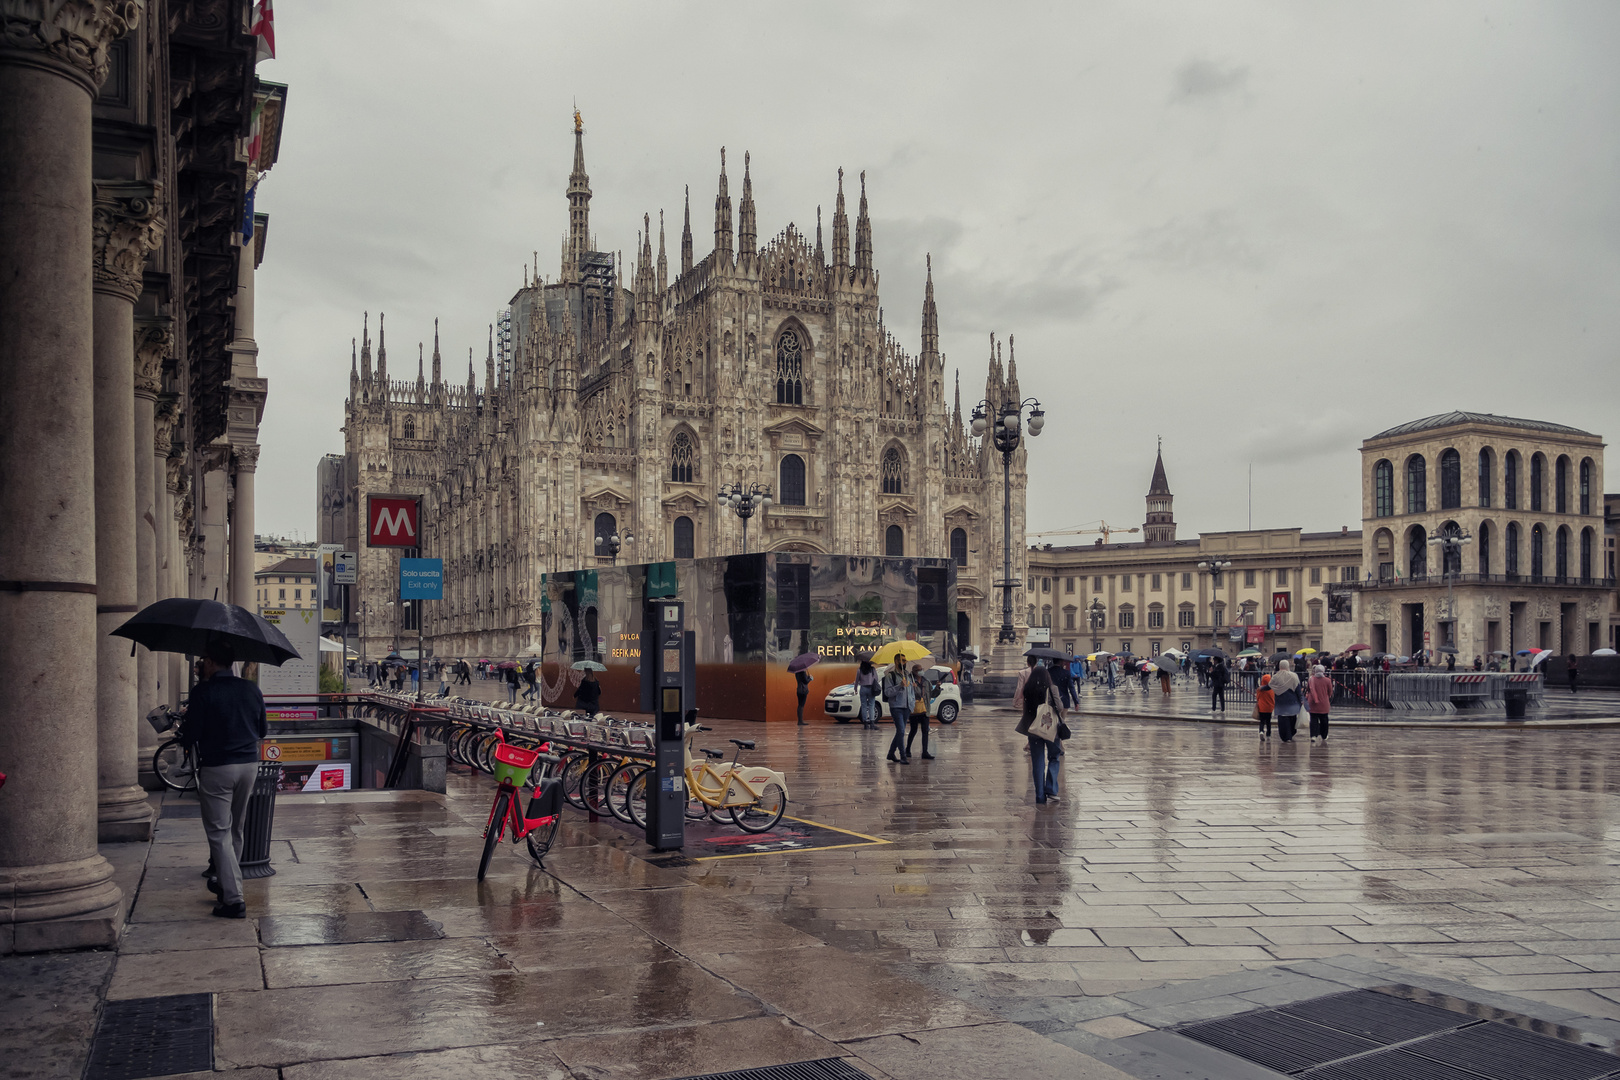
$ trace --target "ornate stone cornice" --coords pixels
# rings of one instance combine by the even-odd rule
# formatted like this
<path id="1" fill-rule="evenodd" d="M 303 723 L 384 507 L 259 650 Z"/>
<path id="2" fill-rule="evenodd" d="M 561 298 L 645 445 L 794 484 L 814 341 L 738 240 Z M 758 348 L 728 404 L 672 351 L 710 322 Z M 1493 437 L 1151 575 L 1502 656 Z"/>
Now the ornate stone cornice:
<path id="1" fill-rule="evenodd" d="M 27 63 L 49 68 L 80 83 L 94 98 L 109 71 L 109 46 L 137 26 L 142 9 L 138 0 L 0 0 L 0 62 Z"/>
<path id="2" fill-rule="evenodd" d="M 96 181 L 94 185 L 93 238 L 95 289 L 124 296 L 132 302 L 139 297 L 147 256 L 162 240 L 165 228 L 161 205 L 162 183 L 132 181 Z"/>
<path id="3" fill-rule="evenodd" d="M 172 321 L 167 317 L 137 318 L 135 336 L 135 363 L 134 384 L 136 395 L 155 401 L 161 389 L 162 366 L 165 359 L 172 351 L 173 339 Z"/>

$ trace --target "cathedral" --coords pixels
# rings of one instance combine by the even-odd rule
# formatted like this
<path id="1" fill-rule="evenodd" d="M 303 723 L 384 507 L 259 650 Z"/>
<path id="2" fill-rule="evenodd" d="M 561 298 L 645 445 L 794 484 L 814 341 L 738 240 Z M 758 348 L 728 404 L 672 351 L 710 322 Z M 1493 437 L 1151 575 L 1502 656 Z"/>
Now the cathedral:
<path id="1" fill-rule="evenodd" d="M 711 252 L 695 259 L 688 193 L 675 277 L 671 280 L 661 213 L 654 254 L 651 216 L 644 218 L 633 275 L 615 253 L 595 250 L 582 126 L 575 114 L 573 170 L 567 188 L 569 224 L 556 279 L 529 273 L 509 304 L 499 342 L 492 327 L 480 386 L 471 354 L 464 384 L 443 369 L 436 325 L 430 358 L 420 344 L 415 380 L 389 373 L 383 316 L 373 345 L 368 325 L 353 353 L 341 481 L 348 542 L 361 552 L 362 585 L 352 605 L 365 658 L 414 642 L 418 613 L 395 609 L 395 552 L 366 546 L 358 524 L 369 493 L 420 495 L 423 505 L 422 556 L 445 560 L 445 599 L 424 603 L 426 648 L 437 656 L 512 656 L 539 643 L 543 574 L 608 565 L 736 554 L 747 550 L 954 559 L 957 565 L 959 642 L 987 655 L 1000 621 L 1003 462 L 991 442 L 970 434 L 958 382 L 949 404 L 930 265 L 923 301 L 920 352 L 909 355 L 883 325 L 863 173 L 852 239 L 840 169 L 829 252 L 824 248 L 818 208 L 814 240 L 792 225 L 760 246 L 747 154 L 735 212 L 722 148 Z M 1024 580 L 1025 449 L 1011 461 L 1013 580 Z M 1021 399 L 1010 340 L 1005 368 L 993 338 L 984 398 L 995 404 Z M 723 487 L 768 490 L 771 501 L 745 522 L 722 498 Z"/>

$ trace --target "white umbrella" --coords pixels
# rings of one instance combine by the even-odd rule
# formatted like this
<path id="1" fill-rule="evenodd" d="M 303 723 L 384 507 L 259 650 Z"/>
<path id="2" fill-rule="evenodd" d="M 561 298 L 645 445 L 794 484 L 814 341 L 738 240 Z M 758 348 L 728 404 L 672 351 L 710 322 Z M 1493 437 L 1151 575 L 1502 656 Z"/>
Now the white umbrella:
<path id="1" fill-rule="evenodd" d="M 1616 656 L 1617 654 L 1616 650 L 1608 648 L 1604 648 L 1595 650 L 1589 655 L 1594 656 Z"/>

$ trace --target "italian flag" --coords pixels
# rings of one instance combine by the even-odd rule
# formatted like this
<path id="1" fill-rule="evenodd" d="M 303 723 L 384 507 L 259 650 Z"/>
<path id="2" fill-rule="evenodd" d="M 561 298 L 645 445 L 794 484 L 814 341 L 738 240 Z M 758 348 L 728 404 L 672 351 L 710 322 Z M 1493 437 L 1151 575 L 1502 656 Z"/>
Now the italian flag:
<path id="1" fill-rule="evenodd" d="M 275 57 L 275 40 L 271 0 L 256 0 L 249 33 L 259 37 L 256 57 L 256 61 Z"/>

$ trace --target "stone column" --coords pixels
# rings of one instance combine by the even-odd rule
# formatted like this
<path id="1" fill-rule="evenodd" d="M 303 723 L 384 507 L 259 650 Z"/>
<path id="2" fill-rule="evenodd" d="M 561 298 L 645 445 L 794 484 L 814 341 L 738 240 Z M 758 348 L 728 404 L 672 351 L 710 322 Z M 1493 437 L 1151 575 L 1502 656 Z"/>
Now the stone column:
<path id="1" fill-rule="evenodd" d="M 177 405 L 172 395 L 165 395 L 157 402 L 154 414 L 154 425 L 152 481 L 154 508 L 155 553 L 154 557 L 155 599 L 164 599 L 174 596 L 172 569 L 175 564 L 174 548 L 176 529 L 173 513 L 173 499 L 169 489 L 168 460 L 172 445 L 172 431 L 177 418 Z M 156 702 L 177 706 L 174 671 L 182 661 L 178 654 L 156 654 L 154 658 L 157 684 Z"/>
<path id="2" fill-rule="evenodd" d="M 230 581 L 231 603 L 255 611 L 254 592 L 254 536 L 255 520 L 254 505 L 256 464 L 260 446 L 236 447 L 235 491 L 233 500 L 230 534 Z"/>
<path id="3" fill-rule="evenodd" d="M 97 593 L 92 310 L 91 102 L 108 69 L 108 46 L 132 27 L 140 8 L 127 0 L 81 0 L 69 5 L 0 0 L 0 202 L 0 370 L 8 389 L 0 398 L 0 648 L 7 663 L 7 692 L 0 702 L 0 760 L 11 777 L 0 793 L 0 953 L 114 944 L 122 921 L 122 895 L 97 847 L 96 672 Z"/>
<path id="4" fill-rule="evenodd" d="M 135 380 L 133 461 L 135 474 L 136 608 L 143 609 L 157 600 L 160 523 L 156 463 L 150 449 L 156 447 L 156 411 L 163 357 L 169 352 L 172 335 L 167 319 L 138 319 L 135 355 Z M 138 685 L 137 710 L 142 716 L 160 702 L 169 655 L 141 649 L 137 651 Z M 156 731 L 141 719 L 136 724 L 138 739 L 137 762 L 143 789 L 150 784 L 150 762 L 158 741 Z"/>
<path id="5" fill-rule="evenodd" d="M 100 842 L 150 840 L 155 815 L 138 780 L 138 724 L 142 724 L 137 662 L 127 641 L 110 634 L 138 610 L 138 547 L 141 530 L 137 522 L 134 304 L 140 293 L 147 255 L 163 238 L 160 189 L 146 182 L 97 182 L 94 187 L 94 383 L 97 606 L 98 817 Z"/>

